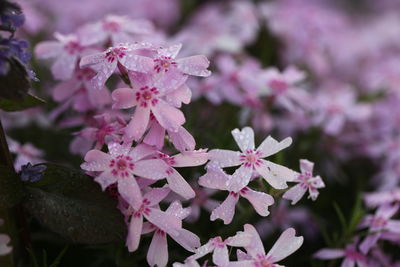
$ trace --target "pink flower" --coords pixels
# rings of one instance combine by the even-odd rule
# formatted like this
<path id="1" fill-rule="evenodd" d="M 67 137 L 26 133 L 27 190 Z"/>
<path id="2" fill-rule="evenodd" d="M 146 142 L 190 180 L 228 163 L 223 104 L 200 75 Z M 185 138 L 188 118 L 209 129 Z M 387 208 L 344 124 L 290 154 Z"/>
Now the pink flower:
<path id="1" fill-rule="evenodd" d="M 83 44 L 86 45 L 103 44 L 110 40 L 112 45 L 118 45 L 121 43 L 133 42 L 133 36 L 137 37 L 141 35 L 145 35 L 150 34 L 154 32 L 154 27 L 150 21 L 142 19 L 130 19 L 124 16 L 108 15 L 101 21 L 83 26 L 78 32 L 78 34 Z"/>
<path id="2" fill-rule="evenodd" d="M 396 188 L 389 191 L 378 192 L 368 193 L 364 196 L 364 200 L 367 206 L 372 207 L 380 206 L 383 205 L 387 204 L 400 203 L 400 188 Z"/>
<path id="3" fill-rule="evenodd" d="M 202 55 L 198 55 L 177 59 L 175 59 L 177 55 L 181 49 L 182 45 L 178 44 L 165 48 L 159 48 L 157 51 L 157 55 L 154 61 L 154 70 L 158 73 L 163 73 L 171 71 L 178 71 L 183 74 L 205 77 L 211 76 L 211 72 L 207 69 L 210 63 L 206 57 Z"/>
<path id="4" fill-rule="evenodd" d="M 100 173 L 95 176 L 95 181 L 99 183 L 104 191 L 110 185 L 114 183 L 118 183 L 118 192 L 121 194 L 122 198 L 136 209 L 142 202 L 142 194 L 134 175 L 154 180 L 164 179 L 168 174 L 167 171 L 169 167 L 165 162 L 159 159 L 143 159 L 157 152 L 154 149 L 144 144 L 140 144 L 132 149 L 130 145 L 121 145 L 117 143 L 109 143 L 108 148 L 109 152 L 105 153 L 99 150 L 90 150 L 85 157 L 85 162 L 81 164 L 81 168 L 87 171 Z"/>
<path id="5" fill-rule="evenodd" d="M 212 257 L 213 263 L 219 266 L 226 266 L 229 262 L 229 254 L 227 246 L 236 247 L 243 247 L 249 244 L 251 236 L 247 233 L 243 232 L 237 232 L 237 234 L 224 240 L 220 236 L 212 238 L 204 245 L 195 250 L 195 254 L 188 258 L 196 260 L 210 253 L 213 253 Z"/>
<path id="6" fill-rule="evenodd" d="M 143 140 L 143 142 L 149 145 L 155 146 L 159 151 L 163 148 L 165 140 L 165 132 L 167 131 L 169 139 L 173 144 L 175 148 L 182 152 L 185 151 L 192 151 L 195 149 L 196 143 L 192 135 L 183 127 L 179 126 L 177 132 L 169 131 L 162 127 L 158 122 L 154 115 L 150 112 L 150 120 L 147 134 Z"/>
<path id="7" fill-rule="evenodd" d="M 167 171 L 168 174 L 167 179 L 169 187 L 171 190 L 180 195 L 186 199 L 189 199 L 195 197 L 195 193 L 190 186 L 174 167 L 186 167 L 203 165 L 207 162 L 208 158 L 207 150 L 198 150 L 196 151 L 189 151 L 177 154 L 173 156 L 169 156 L 163 153 L 159 152 L 154 158 L 162 159 L 170 167 Z"/>
<path id="8" fill-rule="evenodd" d="M 8 235 L 4 234 L 0 234 L 0 256 L 3 256 L 9 254 L 12 250 L 12 246 L 11 248 L 8 244 L 10 241 L 10 237 Z M 2 219 L 0 219 L 0 225 L 1 227 L 4 223 L 4 220 Z"/>
<path id="9" fill-rule="evenodd" d="M 55 37 L 58 41 L 47 41 L 39 43 L 35 48 L 35 53 L 38 58 L 46 59 L 50 58 L 54 58 L 56 59 L 54 63 L 51 68 L 53 76 L 57 79 L 62 80 L 67 80 L 72 77 L 72 75 L 77 65 L 77 61 L 83 53 L 86 47 L 83 46 L 77 36 L 73 35 L 63 35 L 56 32 Z"/>
<path id="10" fill-rule="evenodd" d="M 400 234 L 400 220 L 393 220 L 389 219 L 399 210 L 399 204 L 391 205 L 386 204 L 379 207 L 375 215 L 367 215 L 363 220 L 359 226 L 363 228 L 365 227 L 369 227 L 369 234 L 361 243 L 359 247 L 361 251 L 365 254 L 370 250 L 370 248 L 374 246 L 381 237 L 382 232 L 397 234 Z"/>
<path id="11" fill-rule="evenodd" d="M 152 76 L 147 74 L 130 75 L 133 84 L 133 88 L 121 88 L 113 91 L 112 96 L 114 103 L 113 108 L 118 108 L 123 109 L 130 108 L 135 106 L 136 108 L 130 122 L 125 129 L 125 134 L 128 140 L 130 139 L 139 140 L 145 132 L 148 126 L 151 112 L 160 125 L 169 131 L 175 132 L 179 131 L 180 127 L 185 121 L 183 113 L 178 109 L 164 100 L 165 96 L 175 89 L 169 82 L 162 79 L 156 79 Z"/>
<path id="12" fill-rule="evenodd" d="M 242 188 L 243 185 L 247 185 L 253 173 L 254 172 L 262 177 L 273 187 L 277 189 L 283 189 L 287 187 L 286 181 L 292 181 L 296 178 L 297 173 L 285 167 L 263 159 L 274 154 L 287 147 L 292 143 L 292 139 L 289 137 L 280 142 L 277 141 L 270 136 L 265 139 L 257 149 L 255 149 L 254 140 L 254 134 L 253 129 L 249 127 L 244 127 L 241 132 L 239 129 L 232 130 L 232 134 L 236 142 L 240 148 L 241 152 L 227 150 L 217 149 L 209 151 L 210 161 L 218 165 L 223 168 L 241 165 L 235 172 L 234 172 L 230 181 L 230 188 Z"/>
<path id="13" fill-rule="evenodd" d="M 284 193 L 283 197 L 284 199 L 292 200 L 292 205 L 296 204 L 303 196 L 308 189 L 309 194 L 309 198 L 315 201 L 319 194 L 318 189 L 326 187 L 320 176 L 312 177 L 314 163 L 304 159 L 300 161 L 300 166 L 301 172 L 293 182 L 297 182 L 299 183 Z"/>
<path id="14" fill-rule="evenodd" d="M 168 231 L 166 232 L 151 223 L 147 222 L 143 224 L 142 234 L 154 232 L 153 236 L 147 255 L 147 261 L 150 266 L 157 266 L 162 267 L 167 265 L 168 261 L 168 250 L 167 239 L 166 234 L 167 234 L 178 243 L 187 250 L 192 252 L 201 245 L 198 236 L 187 230 L 182 228 L 175 231 Z M 175 201 L 168 208 L 164 213 L 172 215 L 176 217 L 180 220 L 182 220 L 188 216 L 190 212 L 190 208 L 182 208 L 181 202 Z"/>
<path id="15" fill-rule="evenodd" d="M 29 143 L 23 144 L 23 145 L 16 141 L 11 139 L 12 138 L 7 138 L 7 141 L 9 145 L 10 152 L 15 154 L 16 156 L 15 160 L 14 161 L 14 168 L 18 171 L 20 170 L 22 166 L 30 162 L 30 163 L 34 164 L 38 163 L 43 162 L 43 160 L 44 152 L 35 147 L 33 144 Z"/>
<path id="16" fill-rule="evenodd" d="M 131 45 L 125 44 L 120 44 L 116 46 L 108 48 L 107 50 L 103 52 L 85 56 L 80 60 L 80 67 L 90 67 L 96 71 L 97 75 L 92 80 L 93 87 L 99 89 L 103 87 L 106 81 L 114 72 L 117 67 L 125 73 L 125 68 L 128 70 L 142 72 L 150 72 L 153 68 L 153 61 L 151 58 L 137 55 L 139 50 L 148 48 L 148 44 L 143 44 L 136 43 Z"/>
<path id="17" fill-rule="evenodd" d="M 251 235 L 251 243 L 245 246 L 244 247 L 247 253 L 247 254 L 240 250 L 238 250 L 238 262 L 231 262 L 226 266 L 233 267 L 268 267 L 281 266 L 274 263 L 280 261 L 293 253 L 300 248 L 303 242 L 303 236 L 296 237 L 294 228 L 290 228 L 284 231 L 267 254 L 265 252 L 263 244 L 257 232 L 253 226 L 247 223 L 244 227 L 244 233 Z"/>
<path id="18" fill-rule="evenodd" d="M 218 218 L 223 220 L 225 225 L 231 223 L 235 212 L 235 208 L 240 196 L 244 197 L 251 203 L 258 214 L 262 216 L 269 216 L 268 206 L 270 206 L 274 203 L 274 199 L 269 195 L 265 193 L 255 191 L 249 188 L 245 183 L 240 188 L 229 182 L 233 179 L 233 176 L 228 175 L 221 169 L 217 166 L 210 163 L 207 167 L 207 173 L 199 178 L 199 185 L 210 188 L 229 191 L 228 196 L 222 204 L 212 211 L 210 219 L 213 221 Z"/>
<path id="19" fill-rule="evenodd" d="M 130 252 L 137 250 L 140 242 L 140 238 L 144 226 L 143 221 L 144 218 L 153 225 L 160 229 L 159 234 L 155 235 L 154 245 L 150 249 L 150 256 L 155 253 L 157 248 L 156 246 L 161 244 L 166 245 L 160 239 L 165 237 L 165 232 L 174 235 L 179 235 L 179 232 L 182 228 L 182 220 L 173 214 L 165 212 L 160 210 L 158 204 L 168 195 L 170 191 L 168 187 L 164 187 L 162 188 L 154 188 L 145 194 L 141 202 L 132 201 L 132 198 L 127 201 L 129 203 L 122 208 L 122 212 L 128 219 L 129 226 L 128 227 L 128 234 L 126 244 Z M 165 259 L 165 254 L 163 255 L 159 255 L 160 259 Z M 163 249 L 163 253 L 167 252 Z"/>
<path id="20" fill-rule="evenodd" d="M 354 266 L 356 263 L 358 267 L 365 267 L 369 266 L 367 263 L 367 258 L 361 253 L 357 251 L 355 243 L 354 243 L 347 245 L 345 249 L 322 249 L 316 252 L 313 256 L 315 258 L 326 260 L 331 259 L 344 258 L 343 262 L 342 262 L 341 266 Z"/>
<path id="21" fill-rule="evenodd" d="M 65 109 L 67 107 L 67 103 L 73 107 L 76 111 L 83 112 L 95 109 L 100 109 L 107 105 L 111 102 L 111 99 L 109 91 L 103 87 L 98 90 L 94 90 L 92 87 L 91 80 L 95 77 L 96 73 L 95 71 L 89 68 L 84 68 L 82 69 L 76 69 L 74 73 L 72 78 L 66 81 L 60 82 L 54 89 L 52 94 L 55 101 L 59 102 L 64 104 L 61 109 Z"/>

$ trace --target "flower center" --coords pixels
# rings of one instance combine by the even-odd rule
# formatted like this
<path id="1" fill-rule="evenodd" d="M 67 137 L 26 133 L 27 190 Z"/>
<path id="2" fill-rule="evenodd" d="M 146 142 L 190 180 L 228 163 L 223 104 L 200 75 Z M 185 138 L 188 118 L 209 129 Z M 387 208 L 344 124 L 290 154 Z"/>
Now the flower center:
<path id="1" fill-rule="evenodd" d="M 111 160 L 109 166 L 112 170 L 111 172 L 114 176 L 119 177 L 128 177 L 129 175 L 129 171 L 132 171 L 134 167 L 133 159 L 131 157 L 123 155 L 119 155 L 114 159 Z"/>
<path id="2" fill-rule="evenodd" d="M 274 92 L 274 93 L 280 95 L 278 94 L 283 94 L 288 88 L 288 84 L 284 81 L 276 79 L 274 79 L 269 82 L 269 85 Z"/>
<path id="3" fill-rule="evenodd" d="M 156 96 L 157 95 L 159 94 L 159 91 L 154 87 L 151 88 L 147 86 L 140 88 L 138 92 L 137 91 L 135 95 L 136 97 L 136 101 L 138 101 L 140 106 L 144 107 L 148 107 L 150 105 L 155 106 L 158 102 L 158 100 Z"/>
<path id="4" fill-rule="evenodd" d="M 260 152 L 249 149 L 244 153 L 240 155 L 240 161 L 243 162 L 245 167 L 249 167 L 260 166 L 262 162 L 261 162 L 260 158 L 261 154 Z"/>
<path id="5" fill-rule="evenodd" d="M 171 65 L 174 66 L 176 66 L 177 63 L 173 61 L 171 57 L 161 57 L 163 58 L 154 59 L 155 67 L 154 65 L 154 70 L 158 73 L 162 71 L 167 72 L 168 72 L 169 69 Z"/>
<path id="6" fill-rule="evenodd" d="M 114 62 L 115 60 L 119 58 L 123 58 L 126 54 L 126 50 L 128 50 L 124 47 L 117 47 L 115 48 L 110 48 L 106 53 L 106 57 L 105 55 L 106 60 L 110 63 Z"/>
<path id="7" fill-rule="evenodd" d="M 371 226 L 375 228 L 381 228 L 383 227 L 387 224 L 387 220 L 385 218 L 378 216 L 380 217 L 375 217 L 372 219 L 372 223 Z"/>
<path id="8" fill-rule="evenodd" d="M 83 49 L 83 47 L 76 41 L 69 41 L 64 47 L 64 48 L 70 55 L 76 54 L 82 51 Z"/>

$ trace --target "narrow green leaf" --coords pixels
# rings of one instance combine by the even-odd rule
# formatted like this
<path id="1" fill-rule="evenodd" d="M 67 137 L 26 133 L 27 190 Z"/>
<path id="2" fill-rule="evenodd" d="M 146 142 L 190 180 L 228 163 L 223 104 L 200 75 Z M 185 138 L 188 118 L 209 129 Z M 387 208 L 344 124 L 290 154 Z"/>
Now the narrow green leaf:
<path id="1" fill-rule="evenodd" d="M 333 206 L 338 217 L 342 228 L 342 233 L 345 233 L 346 231 L 347 225 L 345 217 L 343 213 L 340 208 L 336 202 L 335 203 L 334 201 Z"/>
<path id="2" fill-rule="evenodd" d="M 15 100 L 3 98 L 0 98 L 0 109 L 10 112 L 15 111 L 19 111 L 34 107 L 45 103 L 45 101 L 37 97 L 30 94 L 29 94 L 20 100 Z"/>
<path id="3" fill-rule="evenodd" d="M 69 247 L 68 244 L 59 254 L 49 267 L 57 267 L 60 263 L 62 258 L 63 258 Z"/>

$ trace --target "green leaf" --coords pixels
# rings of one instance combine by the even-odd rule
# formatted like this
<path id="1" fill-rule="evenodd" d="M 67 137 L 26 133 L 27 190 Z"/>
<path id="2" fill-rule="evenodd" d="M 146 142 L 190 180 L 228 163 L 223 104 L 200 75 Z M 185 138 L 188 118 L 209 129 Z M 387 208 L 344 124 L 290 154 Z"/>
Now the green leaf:
<path id="1" fill-rule="evenodd" d="M 42 179 L 38 182 L 32 183 L 27 188 L 29 194 L 28 199 L 24 204 L 27 209 L 40 223 L 54 232 L 73 242 L 88 244 L 96 244 L 120 241 L 124 240 L 126 236 L 126 226 L 123 216 L 116 208 L 117 202 L 102 191 L 99 185 L 90 177 L 79 171 L 52 164 L 46 164 L 47 168 Z"/>
<path id="2" fill-rule="evenodd" d="M 0 164 L 0 208 L 5 209 L 13 207 L 21 201 L 25 195 L 25 191 L 24 191 L 22 183 L 18 175 L 10 168 Z"/>
<path id="3" fill-rule="evenodd" d="M 44 100 L 30 94 L 29 94 L 20 100 L 14 100 L 10 99 L 0 98 L 0 109 L 10 112 L 15 111 L 19 111 L 37 106 L 45 103 Z"/>

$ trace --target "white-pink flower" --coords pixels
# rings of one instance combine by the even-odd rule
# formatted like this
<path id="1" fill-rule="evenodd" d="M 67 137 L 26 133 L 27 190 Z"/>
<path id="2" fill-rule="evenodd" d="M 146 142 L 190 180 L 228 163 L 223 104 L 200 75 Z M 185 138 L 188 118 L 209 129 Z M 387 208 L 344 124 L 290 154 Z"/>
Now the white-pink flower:
<path id="1" fill-rule="evenodd" d="M 117 45 L 121 43 L 132 42 L 134 36 L 146 35 L 154 32 L 154 28 L 153 24 L 149 21 L 144 19 L 130 19 L 124 16 L 108 15 L 101 21 L 83 26 L 83 27 L 78 30 L 78 34 L 83 44 L 86 45 L 103 44 L 110 40 L 112 45 Z"/>
<path id="2" fill-rule="evenodd" d="M 244 247 L 247 253 L 240 250 L 237 251 L 238 261 L 234 262 L 230 262 L 226 267 L 269 267 L 282 266 L 277 264 L 275 264 L 290 255 L 300 248 L 303 243 L 303 236 L 298 236 L 300 237 L 295 236 L 295 230 L 292 228 L 285 230 L 280 236 L 268 253 L 266 253 L 262 242 L 255 228 L 249 224 L 244 225 L 244 233 L 251 235 L 251 243 L 245 246 Z"/>
<path id="3" fill-rule="evenodd" d="M 9 254 L 12 250 L 12 246 L 11 248 L 8 244 L 10 241 L 10 237 L 8 235 L 4 234 L 0 234 L 0 256 L 3 256 Z M 1 227 L 4 223 L 4 220 L 2 219 L 0 219 L 0 225 Z"/>
<path id="4" fill-rule="evenodd" d="M 293 182 L 297 182 L 298 184 L 291 188 L 287 191 L 285 193 L 282 197 L 289 200 L 292 200 L 292 205 L 296 204 L 304 195 L 308 189 L 309 194 L 309 198 L 315 201 L 319 194 L 318 189 L 326 187 L 324 183 L 320 176 L 313 177 L 313 171 L 314 163 L 304 159 L 300 160 L 300 161 L 300 166 L 301 172 Z"/>
<path id="5" fill-rule="evenodd" d="M 120 44 L 116 46 L 108 48 L 106 51 L 85 56 L 80 60 L 80 68 L 89 67 L 93 69 L 97 72 L 96 76 L 92 80 L 92 86 L 98 89 L 103 87 L 106 81 L 114 72 L 117 68 L 124 73 L 127 70 L 142 72 L 151 72 L 154 66 L 152 58 L 138 55 L 140 51 L 149 47 L 149 45 L 144 43 L 135 43 L 133 44 Z"/>
<path id="6" fill-rule="evenodd" d="M 143 159 L 157 152 L 151 147 L 144 144 L 140 144 L 133 148 L 128 144 L 121 145 L 113 142 L 108 144 L 108 154 L 99 150 L 91 150 L 86 153 L 85 162 L 81 164 L 81 168 L 87 171 L 100 173 L 95 177 L 95 181 L 99 183 L 104 191 L 110 184 L 118 183 L 118 191 L 124 200 L 137 209 L 143 201 L 141 192 L 134 175 L 154 180 L 164 179 L 168 174 L 167 171 L 169 167 L 163 160 L 157 159 Z"/>
<path id="7" fill-rule="evenodd" d="M 155 225 L 146 221 L 143 225 L 142 234 L 154 232 L 153 236 L 147 255 L 147 261 L 150 266 L 154 266 L 161 267 L 166 266 L 168 262 L 168 254 L 167 235 L 168 235 L 185 249 L 192 252 L 201 245 L 199 237 L 193 233 L 183 228 L 179 229 L 175 229 L 175 231 L 168 231 L 166 232 L 159 228 Z M 190 208 L 183 208 L 179 201 L 174 201 L 168 208 L 165 213 L 175 216 L 181 220 L 185 219 L 190 213 Z"/>
<path id="8" fill-rule="evenodd" d="M 198 150 L 196 151 L 189 151 L 180 153 L 173 156 L 169 156 L 163 153 L 159 152 L 157 154 L 154 158 L 162 159 L 170 167 L 167 171 L 168 174 L 167 179 L 169 187 L 171 190 L 180 195 L 186 199 L 189 199 L 195 197 L 195 192 L 191 187 L 186 181 L 174 167 L 186 167 L 203 165 L 207 162 L 208 158 L 207 150 Z"/>
<path id="9" fill-rule="evenodd" d="M 133 88 L 121 88 L 113 91 L 112 96 L 113 102 L 114 100 L 113 108 L 125 109 L 127 108 L 136 107 L 130 122 L 125 129 L 125 135 L 128 140 L 139 140 L 143 135 L 148 127 L 150 119 L 150 114 L 153 114 L 159 124 L 168 131 L 175 132 L 179 131 L 181 125 L 185 122 L 185 118 L 182 112 L 177 108 L 166 101 L 165 97 L 170 93 L 177 88 L 167 79 L 154 77 L 153 75 L 133 73 L 130 76 Z"/>
<path id="10" fill-rule="evenodd" d="M 210 161 L 218 165 L 223 168 L 241 165 L 233 174 L 229 186 L 232 190 L 239 189 L 248 184 L 253 172 L 261 176 L 273 187 L 277 189 L 283 189 L 287 187 L 286 181 L 292 181 L 296 178 L 297 173 L 288 168 L 263 159 L 276 153 L 287 147 L 292 143 L 292 139 L 289 137 L 280 142 L 269 136 L 265 139 L 257 149 L 255 149 L 254 138 L 254 133 L 253 129 L 249 127 L 244 127 L 241 132 L 239 129 L 232 130 L 232 134 L 241 151 L 235 151 L 219 149 L 216 149 L 209 151 Z"/>
<path id="11" fill-rule="evenodd" d="M 77 65 L 77 61 L 82 55 L 86 47 L 81 44 L 80 41 L 76 35 L 63 35 L 59 33 L 55 33 L 55 37 L 58 41 L 45 41 L 38 44 L 35 48 L 35 53 L 38 58 L 46 59 L 51 58 L 55 58 L 55 61 L 51 68 L 52 73 L 55 78 L 61 80 L 67 80 L 72 77 L 72 75 Z"/>
<path id="12" fill-rule="evenodd" d="M 252 190 L 246 184 L 239 188 L 232 189 L 230 181 L 233 177 L 227 174 L 217 166 L 210 163 L 207 167 L 207 173 L 199 178 L 199 185 L 213 189 L 226 190 L 229 192 L 228 196 L 221 205 L 220 205 L 212 211 L 210 219 L 213 221 L 218 218 L 223 220 L 225 225 L 231 223 L 235 212 L 235 208 L 240 196 L 246 198 L 252 205 L 258 214 L 262 216 L 268 216 L 269 214 L 268 207 L 274 203 L 274 199 L 269 195 L 265 193 Z"/>

